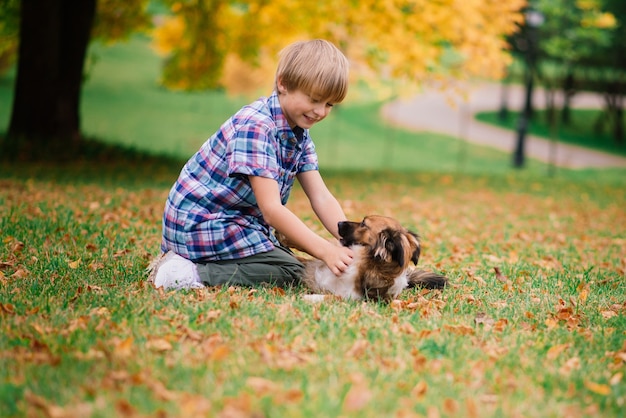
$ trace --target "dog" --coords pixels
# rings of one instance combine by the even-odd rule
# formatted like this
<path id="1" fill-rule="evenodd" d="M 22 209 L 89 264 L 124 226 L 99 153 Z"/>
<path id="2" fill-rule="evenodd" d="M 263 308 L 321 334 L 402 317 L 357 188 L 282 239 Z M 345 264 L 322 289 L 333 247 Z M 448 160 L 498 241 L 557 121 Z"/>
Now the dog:
<path id="1" fill-rule="evenodd" d="M 432 289 L 443 289 L 447 284 L 449 279 L 436 273 L 412 268 L 411 263 L 417 265 L 421 252 L 420 238 L 417 234 L 406 229 L 396 219 L 378 215 L 365 216 L 362 222 L 343 221 L 338 223 L 338 229 L 341 245 L 349 247 L 353 250 L 354 258 L 352 264 L 338 277 L 319 259 L 300 259 L 305 265 L 303 283 L 315 294 L 304 297 L 310 301 L 319 301 L 329 294 L 345 299 L 357 300 L 390 301 L 394 299 L 405 289 L 411 287 L 420 287 Z"/>

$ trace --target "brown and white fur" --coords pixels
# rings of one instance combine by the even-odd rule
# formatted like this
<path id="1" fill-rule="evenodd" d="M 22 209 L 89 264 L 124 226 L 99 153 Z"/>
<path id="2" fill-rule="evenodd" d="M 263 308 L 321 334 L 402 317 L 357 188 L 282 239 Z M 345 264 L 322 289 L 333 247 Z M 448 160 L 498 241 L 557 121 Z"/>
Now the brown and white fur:
<path id="1" fill-rule="evenodd" d="M 322 299 L 324 294 L 332 294 L 345 299 L 362 300 L 376 300 L 389 301 L 395 298 L 407 287 L 444 288 L 447 283 L 447 278 L 436 273 L 414 269 L 411 264 L 418 264 L 421 248 L 418 235 L 406 229 L 394 218 L 376 215 L 364 217 L 363 222 L 339 222 L 338 227 L 342 245 L 352 248 L 354 255 L 353 263 L 339 276 L 334 275 L 322 261 L 314 259 L 304 260 L 306 269 L 304 279 L 306 286 L 318 295 L 307 295 L 307 299 L 314 301 Z"/>

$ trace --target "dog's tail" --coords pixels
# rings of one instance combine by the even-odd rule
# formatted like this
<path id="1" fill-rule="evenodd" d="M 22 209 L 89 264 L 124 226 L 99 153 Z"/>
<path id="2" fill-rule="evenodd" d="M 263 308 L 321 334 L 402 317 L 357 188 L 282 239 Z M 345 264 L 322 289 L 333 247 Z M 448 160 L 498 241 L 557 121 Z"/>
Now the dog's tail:
<path id="1" fill-rule="evenodd" d="M 420 270 L 414 270 L 416 269 L 410 271 L 408 275 L 408 287 L 411 288 L 417 287 L 431 289 L 443 289 L 448 283 L 448 279 L 444 276 L 430 271 Z"/>

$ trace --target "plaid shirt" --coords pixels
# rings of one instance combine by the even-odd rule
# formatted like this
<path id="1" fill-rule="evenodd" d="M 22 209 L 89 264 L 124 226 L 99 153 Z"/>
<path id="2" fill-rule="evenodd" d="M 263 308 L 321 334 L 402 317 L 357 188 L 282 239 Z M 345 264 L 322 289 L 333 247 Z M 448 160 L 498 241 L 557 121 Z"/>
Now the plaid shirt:
<path id="1" fill-rule="evenodd" d="M 185 164 L 167 199 L 163 217 L 162 252 L 170 250 L 193 261 L 208 261 L 241 258 L 273 250 L 277 242 L 268 225 L 264 220 L 247 176 L 256 176 L 274 179 L 278 182 L 282 203 L 286 204 L 297 173 L 318 169 L 317 155 L 308 131 L 300 128 L 291 129 L 281 109 L 276 91 L 268 98 L 262 98 L 242 108 L 219 128 Z"/>

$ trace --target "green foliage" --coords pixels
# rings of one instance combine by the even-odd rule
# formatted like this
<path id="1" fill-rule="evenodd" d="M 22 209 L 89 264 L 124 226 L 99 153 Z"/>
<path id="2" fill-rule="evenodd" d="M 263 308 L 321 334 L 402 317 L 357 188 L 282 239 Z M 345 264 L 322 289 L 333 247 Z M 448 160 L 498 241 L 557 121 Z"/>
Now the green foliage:
<path id="1" fill-rule="evenodd" d="M 610 45 L 612 32 L 615 28 L 615 18 L 602 10 L 602 2 L 593 0 L 589 1 L 571 0 L 537 0 L 530 3 L 544 15 L 544 20 L 539 29 L 539 46 L 549 57 L 571 65 L 593 56 L 599 48 L 604 48 Z"/>
<path id="2" fill-rule="evenodd" d="M 110 42 L 128 39 L 132 33 L 145 31 L 151 27 L 151 15 L 148 13 L 151 0 L 97 0 L 97 8 L 92 35 L 93 40 L 107 41 Z"/>
<path id="3" fill-rule="evenodd" d="M 15 61 L 18 45 L 17 35 L 19 30 L 19 0 L 0 0 L 0 74 L 2 74 L 12 67 Z"/>

